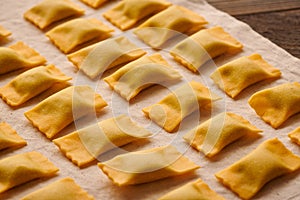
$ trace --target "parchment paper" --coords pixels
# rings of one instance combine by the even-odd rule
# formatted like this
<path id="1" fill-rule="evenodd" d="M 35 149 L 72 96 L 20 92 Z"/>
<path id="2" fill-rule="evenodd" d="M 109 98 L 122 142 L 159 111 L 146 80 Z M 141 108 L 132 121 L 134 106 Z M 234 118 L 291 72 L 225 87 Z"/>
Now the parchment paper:
<path id="1" fill-rule="evenodd" d="M 244 44 L 244 51 L 234 56 L 221 56 L 215 60 L 216 66 L 209 64 L 202 67 L 199 75 L 194 74 L 173 61 L 167 50 L 161 52 L 171 65 L 185 77 L 181 83 L 176 84 L 169 88 L 175 88 L 184 81 L 195 80 L 201 81 L 224 99 L 216 104 L 212 113 L 227 111 L 239 114 L 264 131 L 260 139 L 248 141 L 240 140 L 227 147 L 215 159 L 208 159 L 202 154 L 188 147 L 181 137 L 185 133 L 194 127 L 195 115 L 189 117 L 179 133 L 171 134 L 167 133 L 151 122 L 143 114 L 141 109 L 156 102 L 166 95 L 169 89 L 159 86 L 152 87 L 138 95 L 135 99 L 128 103 L 114 93 L 102 79 L 91 81 L 80 73 L 76 72 L 75 67 L 67 60 L 66 56 L 51 43 L 43 32 L 23 18 L 23 13 L 40 1 L 38 0 L 1 0 L 0 13 L 0 24 L 13 33 L 8 42 L 0 45 L 8 46 L 20 40 L 32 47 L 47 59 L 49 64 L 54 64 L 66 74 L 73 77 L 73 85 L 88 84 L 93 86 L 96 92 L 100 93 L 109 104 L 98 117 L 93 116 L 80 120 L 64 129 L 57 137 L 70 133 L 77 129 L 116 115 L 120 113 L 127 113 L 134 121 L 150 130 L 155 135 L 149 140 L 144 140 L 125 147 L 125 151 L 133 151 L 170 144 L 176 145 L 179 149 L 184 150 L 184 155 L 202 167 L 194 174 L 166 179 L 136 186 L 122 187 L 115 186 L 98 168 L 95 164 L 84 169 L 80 169 L 67 159 L 52 142 L 30 124 L 23 113 L 48 96 L 47 92 L 29 101 L 19 108 L 13 109 L 1 101 L 0 106 L 0 120 L 9 123 L 29 144 L 25 147 L 17 150 L 0 152 L 0 159 L 23 152 L 36 151 L 40 152 L 51 160 L 60 170 L 59 174 L 55 177 L 47 179 L 36 180 L 10 190 L 0 195 L 0 199 L 19 199 L 25 195 L 64 177 L 72 177 L 83 188 L 98 200 L 123 200 L 156 199 L 170 191 L 198 178 L 202 179 L 213 189 L 227 199 L 233 200 L 239 198 L 215 179 L 214 174 L 220 170 L 230 165 L 246 155 L 267 139 L 277 137 L 293 152 L 300 156 L 300 147 L 290 141 L 287 134 L 299 126 L 300 115 L 295 115 L 277 130 L 274 129 L 261 120 L 250 107 L 247 102 L 249 98 L 254 92 L 288 82 L 300 81 L 300 60 L 294 57 L 265 38 L 253 31 L 249 26 L 218 10 L 201 0 L 186 1 L 180 0 L 168 0 L 176 4 L 180 4 L 192 10 L 205 17 L 209 22 L 208 28 L 219 25 Z M 283 72 L 282 78 L 272 82 L 264 81 L 250 87 L 241 93 L 236 101 L 228 97 L 212 83 L 209 76 L 217 67 L 240 56 L 249 55 L 255 52 L 259 53 L 271 64 Z M 267 184 L 253 199 L 291 200 L 300 198 L 300 171 L 281 177 Z M 104 19 L 101 14 L 119 1 L 113 1 L 98 9 L 93 9 L 77 0 L 73 0 L 87 11 L 83 18 L 95 17 L 115 29 L 114 37 L 124 34 L 141 47 L 152 53 L 154 52 L 133 35 L 131 30 L 123 33 Z M 0 77 L 0 87 L 5 84 L 21 72 L 14 72 Z M 120 151 L 114 151 L 100 157 L 101 161 L 109 159 Z M 200 122 L 206 119 L 210 116 L 201 112 Z M 106 76 L 112 73 L 115 69 L 103 74 Z"/>

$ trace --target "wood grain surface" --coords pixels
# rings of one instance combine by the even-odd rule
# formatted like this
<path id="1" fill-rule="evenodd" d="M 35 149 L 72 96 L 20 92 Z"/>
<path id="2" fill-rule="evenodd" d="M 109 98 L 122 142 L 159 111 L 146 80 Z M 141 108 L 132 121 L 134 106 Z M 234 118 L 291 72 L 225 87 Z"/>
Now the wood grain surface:
<path id="1" fill-rule="evenodd" d="M 225 11 L 238 19 L 248 24 L 256 31 L 281 47 L 286 50 L 293 55 L 300 58 L 300 0 L 207 0 L 210 4 L 221 10 Z"/>

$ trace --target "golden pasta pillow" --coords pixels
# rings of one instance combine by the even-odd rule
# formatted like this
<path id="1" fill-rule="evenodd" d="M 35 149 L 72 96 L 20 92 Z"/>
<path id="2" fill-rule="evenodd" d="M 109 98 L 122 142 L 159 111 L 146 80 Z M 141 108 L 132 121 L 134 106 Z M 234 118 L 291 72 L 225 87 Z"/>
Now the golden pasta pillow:
<path id="1" fill-rule="evenodd" d="M 218 179 L 226 186 L 230 188 L 233 192 L 237 193 L 242 199 L 249 199 L 253 197 L 264 185 L 270 181 L 275 178 L 295 171 L 300 168 L 300 158 L 294 154 L 289 150 L 276 138 L 265 141 L 265 142 L 260 145 L 253 151 L 249 154 L 240 160 L 223 170 L 222 170 L 215 174 Z"/>
<path id="2" fill-rule="evenodd" d="M 225 200 L 225 199 L 214 191 L 210 189 L 210 187 L 200 179 L 197 180 L 189 183 L 183 186 L 168 193 L 162 197 L 157 200 Z"/>
<path id="3" fill-rule="evenodd" d="M 43 133 L 45 134 L 47 138 L 52 138 L 60 131 L 75 120 L 80 118 L 91 113 L 99 113 L 107 104 L 98 93 L 97 95 L 92 88 L 88 86 L 72 86 L 67 88 L 60 91 L 44 100 L 30 110 L 24 113 L 28 120 Z"/>
<path id="4" fill-rule="evenodd" d="M 275 68 L 268 63 L 258 54 L 253 54 L 251 55 L 242 57 L 226 64 L 218 68 L 211 76 L 211 77 L 216 84 L 232 98 L 234 98 L 243 90 L 249 86 L 262 80 L 279 78 L 282 75 L 279 69 Z"/>
<path id="5" fill-rule="evenodd" d="M 202 151 L 207 157 L 211 157 L 219 153 L 223 148 L 237 140 L 245 136 L 254 137 L 258 135 L 258 132 L 263 132 L 254 126 L 248 121 L 241 116 L 237 115 L 233 113 L 221 113 L 216 116 L 208 120 L 201 124 L 191 131 L 184 135 L 184 139 L 193 147 L 199 151 Z"/>
<path id="6" fill-rule="evenodd" d="M 243 46 L 241 43 L 234 38 L 221 27 L 217 26 L 212 28 L 201 30 L 198 32 L 180 42 L 172 48 L 170 53 L 174 58 L 178 62 L 193 72 L 197 72 L 200 67 L 205 63 L 211 59 L 226 53 L 234 54 L 242 50 Z"/>
<path id="7" fill-rule="evenodd" d="M 15 148 L 20 148 L 26 145 L 27 143 L 23 138 L 19 136 L 15 130 L 8 124 L 4 122 L 0 122 L 0 150 Z"/>
<path id="8" fill-rule="evenodd" d="M 65 53 L 69 53 L 78 49 L 90 43 L 94 43 L 111 37 L 111 33 L 113 30 L 98 20 L 93 18 L 91 19 L 80 18 L 78 19 L 74 19 L 57 26 L 46 33 L 46 34 L 50 39 L 61 51 Z"/>
<path id="9" fill-rule="evenodd" d="M 154 54 L 150 56 L 144 56 L 128 64 L 121 68 L 111 75 L 104 79 L 110 86 L 114 90 L 118 93 L 124 98 L 128 101 L 137 95 L 139 92 L 152 85 L 175 81 L 179 80 L 182 76 L 175 70 L 174 70 L 160 54 Z"/>
<path id="10" fill-rule="evenodd" d="M 14 187 L 30 181 L 39 178 L 47 177 L 51 177 L 55 175 L 59 170 L 59 169 L 50 162 L 46 157 L 41 154 L 37 152 L 29 152 L 5 158 L 0 161 L 0 193 L 8 190 Z"/>
<path id="11" fill-rule="evenodd" d="M 172 4 L 164 0 L 150 0 L 146 1 L 134 0 L 123 0 L 113 8 L 107 11 L 102 15 L 113 24 L 122 30 L 126 30 L 130 28 L 131 28 L 142 19 L 149 16 L 153 15 L 165 9 L 171 5 Z"/>
<path id="12" fill-rule="evenodd" d="M 20 69 L 28 68 L 32 68 L 43 64 L 46 62 L 45 58 L 40 55 L 35 50 L 21 42 L 18 42 L 13 45 L 7 48 L 8 47 L 0 47 L 0 74 L 4 74 L 13 71 Z"/>
<path id="13" fill-rule="evenodd" d="M 92 7 L 93 8 L 98 8 L 104 4 L 106 2 L 111 0 L 81 0 L 82 2 Z"/>
<path id="14" fill-rule="evenodd" d="M 172 146 L 164 146 L 160 147 L 151 149 L 124 154 L 117 156 L 112 159 L 102 163 L 98 163 L 99 168 L 113 181 L 113 183 L 119 186 L 140 184 L 154 181 L 169 177 L 180 175 L 194 171 L 200 167 L 194 163 L 187 158 L 179 152 L 178 152 L 176 148 Z"/>
<path id="15" fill-rule="evenodd" d="M 34 68 L 23 73 L 18 76 L 12 80 L 4 86 L 0 88 L 0 95 L 4 101 L 8 104 L 12 106 L 18 106 L 22 104 L 32 98 L 45 91 L 51 87 L 56 83 L 65 82 L 72 78 L 65 75 L 58 69 L 53 65 L 49 65 L 45 67 L 43 66 Z"/>
<path id="16" fill-rule="evenodd" d="M 94 198 L 90 195 L 78 185 L 76 183 L 72 178 L 68 177 L 67 177 L 54 182 L 38 190 L 27 195 L 20 200 L 94 200 Z"/>
<path id="17" fill-rule="evenodd" d="M 0 26 L 0 41 L 4 39 L 5 39 L 12 34 L 11 32 L 6 29 L 2 26 Z"/>
<path id="18" fill-rule="evenodd" d="M 293 115 L 300 112 L 300 84 L 297 82 L 293 83 L 287 83 L 271 88 L 260 91 L 251 96 L 251 97 L 248 101 L 250 105 L 255 111 L 265 122 L 270 124 L 273 128 L 277 128 L 285 122 L 289 118 Z"/>
<path id="19" fill-rule="evenodd" d="M 82 9 L 71 1 L 69 0 L 44 0 L 39 3 L 24 13 L 24 18 L 31 22 L 41 29 L 43 29 L 47 27 L 55 22 L 71 17 L 76 16 L 80 16 L 84 14 L 84 10 Z"/>
<path id="20" fill-rule="evenodd" d="M 218 96 L 210 92 L 210 90 L 199 82 L 192 81 L 181 86 L 157 103 L 154 104 L 143 109 L 143 111 L 147 117 L 148 117 L 160 126 L 164 128 L 166 131 L 171 132 L 175 131 L 178 127 L 183 119 L 192 113 L 200 108 L 210 109 L 213 101 L 220 99 Z"/>
<path id="21" fill-rule="evenodd" d="M 102 121 L 98 123 L 79 130 L 67 135 L 54 140 L 53 141 L 60 149 L 72 162 L 80 167 L 84 166 L 88 164 L 97 159 L 98 156 L 112 149 L 125 145 L 134 141 L 138 139 L 142 139 L 151 136 L 150 132 L 131 121 L 129 117 L 124 115 L 120 115 L 120 116 Z"/>
<path id="22" fill-rule="evenodd" d="M 88 76 L 93 79 L 107 70 L 122 64 L 127 63 L 136 59 L 147 53 L 138 47 L 130 41 L 125 37 L 121 36 L 116 38 L 110 39 L 105 40 L 93 45 L 89 46 L 67 56 L 70 61 L 79 69 Z"/>
<path id="23" fill-rule="evenodd" d="M 299 127 L 290 133 L 288 135 L 293 142 L 299 145 L 300 145 L 300 127 Z"/>
<path id="24" fill-rule="evenodd" d="M 133 31 L 135 34 L 148 45 L 154 48 L 159 48 L 163 45 L 170 39 L 177 36 L 181 33 L 189 35 L 194 33 L 201 29 L 207 22 L 203 17 L 183 7 L 176 5 L 174 5 L 169 7 L 163 11 L 157 14 L 146 21 Z"/>

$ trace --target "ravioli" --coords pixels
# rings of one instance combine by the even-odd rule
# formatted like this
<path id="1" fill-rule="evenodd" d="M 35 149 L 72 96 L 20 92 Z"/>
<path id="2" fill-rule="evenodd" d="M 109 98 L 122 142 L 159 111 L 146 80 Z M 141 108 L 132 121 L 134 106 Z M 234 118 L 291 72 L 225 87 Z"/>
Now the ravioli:
<path id="1" fill-rule="evenodd" d="M 20 200 L 73 200 L 94 200 L 94 198 L 90 195 L 78 185 L 76 183 L 72 178 L 68 177 L 61 179 L 50 184 L 38 190 L 27 195 Z"/>
<path id="2" fill-rule="evenodd" d="M 27 142 L 20 136 L 17 133 L 10 125 L 5 122 L 0 122 L 0 150 L 11 149 L 19 148 L 23 147 L 27 145 Z"/>
<path id="3" fill-rule="evenodd" d="M 146 54 L 146 52 L 138 47 L 133 43 L 125 37 L 121 36 L 121 37 L 114 38 L 105 40 L 93 45 L 89 46 L 67 56 L 70 61 L 79 69 L 89 77 L 93 79 L 95 78 L 107 70 L 122 64 L 124 64 L 134 60 Z"/>
<path id="4" fill-rule="evenodd" d="M 159 102 L 145 108 L 143 108 L 143 111 L 147 117 L 148 117 L 168 132 L 174 132 L 184 118 L 200 108 L 207 109 L 211 109 L 212 102 L 221 98 L 215 94 L 210 92 L 210 90 L 202 84 L 198 82 L 193 81 L 188 83 L 187 83 L 178 88 L 173 92 L 169 94 L 160 101 Z"/>
<path id="5" fill-rule="evenodd" d="M 98 8 L 104 4 L 105 3 L 110 1 L 112 0 L 79 0 L 91 7 L 96 9 L 97 8 Z"/>
<path id="6" fill-rule="evenodd" d="M 44 156 L 38 152 L 29 152 L 27 153 L 20 154 L 5 158 L 0 161 L 0 194 L 14 187 L 30 181 L 39 178 L 48 177 L 52 177 L 60 170 L 55 166 Z"/>
<path id="7" fill-rule="evenodd" d="M 69 0 L 44 0 L 34 6 L 24 13 L 24 18 L 31 22 L 41 29 L 44 29 L 55 22 L 71 17 L 78 16 L 80 16 L 84 14 L 84 10 L 82 9 L 77 5 L 71 1 Z"/>
<path id="8" fill-rule="evenodd" d="M 4 28 L 4 27 L 0 25 L 0 41 L 5 39 L 11 35 L 12 33 L 8 30 Z"/>
<path id="9" fill-rule="evenodd" d="M 246 136 L 251 137 L 257 136 L 259 132 L 263 132 L 260 130 L 245 119 L 243 117 L 236 114 L 227 112 L 228 113 L 221 113 L 210 119 L 204 122 L 189 132 L 184 136 L 185 141 L 189 143 L 193 147 L 199 151 L 201 151 L 208 157 L 212 157 L 219 153 L 223 148 L 237 140 L 238 140 Z"/>
<path id="10" fill-rule="evenodd" d="M 295 171 L 300 168 L 300 158 L 294 154 L 289 150 L 276 138 L 265 141 L 260 145 L 256 149 L 246 156 L 240 160 L 223 170 L 222 170 L 215 174 L 219 181 L 236 193 L 243 199 L 249 199 L 253 197 L 264 185 L 270 181 L 275 178 Z"/>
<path id="11" fill-rule="evenodd" d="M 288 134 L 289 138 L 290 136 L 291 141 L 292 141 L 297 144 L 300 145 L 300 127 L 297 128 Z"/>
<path id="12" fill-rule="evenodd" d="M 121 96 L 128 101 L 137 95 L 143 90 L 152 85 L 166 83 L 170 82 L 177 81 L 181 78 L 180 74 L 170 66 L 168 65 L 167 61 L 163 59 L 163 57 L 159 54 L 154 54 L 150 56 L 144 56 L 128 64 L 121 68 L 111 75 L 105 78 L 104 81 L 106 81 L 112 89 L 116 91 Z"/>
<path id="13" fill-rule="evenodd" d="M 26 69 L 36 67 L 46 63 L 46 61 L 44 57 L 43 57 L 33 49 L 22 42 L 20 41 L 8 47 L 0 47 L 0 74 L 4 74 L 13 71 L 20 69 Z"/>
<path id="14" fill-rule="evenodd" d="M 23 73 L 18 76 L 12 80 L 4 86 L 0 88 L 0 95 L 4 101 L 11 106 L 18 106 L 22 104 L 32 98 L 55 85 L 54 84 L 68 81 L 72 78 L 65 75 L 58 69 L 53 65 L 49 65 L 45 67 L 43 66 L 34 68 Z"/>
<path id="15" fill-rule="evenodd" d="M 170 53 L 174 58 L 178 62 L 193 72 L 197 72 L 201 66 L 211 59 L 224 54 L 235 54 L 241 51 L 243 47 L 243 45 L 229 34 L 230 33 L 225 32 L 223 28 L 218 26 L 207 29 L 201 30 L 198 32 L 180 42 L 171 49 Z"/>
<path id="16" fill-rule="evenodd" d="M 98 163 L 99 168 L 113 181 L 113 183 L 119 186 L 132 185 L 151 182 L 165 178 L 185 174 L 194 171 L 200 167 L 194 163 L 187 158 L 179 152 L 178 152 L 176 148 L 172 146 L 164 146 L 160 147 L 151 149 L 124 154 L 117 156 L 112 159 L 102 163 Z"/>
<path id="17" fill-rule="evenodd" d="M 99 113 L 107 104 L 98 93 L 97 95 L 92 88 L 88 86 L 71 86 L 67 88 L 60 91 L 44 100 L 30 110 L 24 113 L 28 120 L 44 134 L 50 139 L 54 137 L 60 131 L 75 120 L 92 113 Z"/>
<path id="18" fill-rule="evenodd" d="M 75 164 L 80 167 L 82 167 L 88 164 L 97 159 L 98 156 L 112 149 L 125 145 L 134 141 L 138 139 L 143 139 L 152 136 L 150 132 L 131 121 L 129 117 L 125 115 L 120 115 L 120 116 L 102 121 L 98 123 L 79 130 L 67 135 L 54 140 L 53 141 L 68 158 Z"/>
<path id="19" fill-rule="evenodd" d="M 115 7 L 110 10 L 107 11 L 102 15 L 113 24 L 122 30 L 126 30 L 131 28 L 141 20 L 147 17 L 155 14 L 165 9 L 171 5 L 172 4 L 164 0 L 149 0 L 145 1 L 135 0 L 124 0 L 120 2 L 119 2 Z"/>
<path id="20" fill-rule="evenodd" d="M 190 35 L 198 31 L 204 27 L 208 22 L 201 16 L 183 7 L 177 5 L 173 5 L 161 12 L 152 17 L 136 28 L 134 31 L 135 34 L 148 45 L 153 48 L 158 49 L 162 47 L 168 40 L 176 36 L 180 35 L 180 33 Z"/>
<path id="21" fill-rule="evenodd" d="M 283 84 L 267 89 L 257 92 L 253 95 L 251 97 L 248 101 L 250 105 L 255 111 L 265 122 L 270 124 L 274 129 L 278 128 L 289 118 L 295 114 L 300 112 L 300 85 L 297 81 L 293 83 L 287 83 Z"/>
<path id="22" fill-rule="evenodd" d="M 49 38 L 62 52 L 66 53 L 70 53 L 83 47 L 91 43 L 98 42 L 111 37 L 111 32 L 115 31 L 97 19 L 91 18 L 92 19 L 80 18 L 78 19 L 74 19 L 59 25 L 47 32 L 46 34 Z"/>
<path id="23" fill-rule="evenodd" d="M 225 200 L 225 199 L 214 191 L 210 189 L 210 187 L 200 179 L 197 180 L 189 183 L 188 183 L 183 186 L 172 191 L 157 200 L 197 200 Z"/>
<path id="24" fill-rule="evenodd" d="M 226 64 L 218 68 L 215 72 L 211 74 L 211 77 L 216 84 L 229 96 L 232 98 L 235 98 L 242 91 L 249 86 L 263 80 L 279 78 L 282 75 L 279 69 L 275 68 L 268 63 L 258 54 L 253 54 L 251 55 L 242 57 Z"/>

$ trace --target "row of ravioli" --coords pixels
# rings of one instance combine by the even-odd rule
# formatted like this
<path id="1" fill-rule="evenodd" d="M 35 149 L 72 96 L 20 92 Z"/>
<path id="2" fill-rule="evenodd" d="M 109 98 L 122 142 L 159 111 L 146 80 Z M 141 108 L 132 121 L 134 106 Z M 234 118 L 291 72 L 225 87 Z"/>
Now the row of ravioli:
<path id="1" fill-rule="evenodd" d="M 293 172 L 300 168 L 300 158 L 287 149 L 277 138 L 266 140 L 253 151 L 232 165 L 216 173 L 215 176 L 224 184 L 244 199 L 249 199 L 255 195 L 266 183 L 279 176 Z M 169 177 L 185 174 L 196 170 L 201 167 L 191 161 L 181 153 L 174 146 L 164 146 L 156 148 L 119 155 L 112 159 L 98 164 L 99 168 L 118 186 L 141 184 Z M 67 155 L 72 159 L 78 159 L 76 164 L 81 164 L 82 158 L 90 157 L 90 159 L 94 159 L 88 151 L 82 146 L 75 146 L 85 141 L 84 137 L 89 134 L 98 139 L 105 140 L 119 136 L 119 139 L 115 139 L 114 145 L 118 145 L 123 140 L 133 140 L 127 133 L 140 133 L 145 136 L 149 134 L 142 128 L 131 122 L 129 118 L 125 116 L 121 116 L 114 119 L 109 119 L 101 122 L 97 125 L 86 128 L 72 134 L 63 139 L 56 139 L 55 143 L 66 146 L 72 150 Z M 39 152 L 29 152 L 10 157 L 0 160 L 0 173 L 8 175 L 0 180 L 1 182 L 0 192 L 3 192 L 14 187 L 34 179 L 53 176 L 60 170 Z M 46 199 L 52 198 L 59 199 L 63 196 L 66 199 L 94 199 L 87 192 L 81 189 L 71 178 L 67 177 L 50 184 L 47 186 L 27 195 L 22 199 L 30 200 L 43 198 Z M 177 197 L 184 199 L 204 198 L 219 199 L 225 199 L 212 190 L 200 179 L 198 179 L 170 192 L 159 199 L 173 199 Z M 1 144 L 7 145 L 4 148 L 19 148 L 26 145 L 26 141 L 21 138 L 7 123 L 0 123 Z M 231 114 L 226 114 L 226 124 L 229 123 L 230 128 L 235 126 L 229 120 L 240 121 L 234 123 L 243 123 L 245 124 L 235 125 L 237 129 L 249 129 L 241 132 L 248 132 L 248 134 L 254 134 L 259 131 L 242 118 Z M 112 147 L 109 141 L 106 147 L 103 143 L 102 151 L 107 151 Z M 300 133 L 300 127 L 298 129 L 289 134 L 289 136 Z M 98 153 L 102 150 L 93 147 L 94 153 Z M 226 125 L 222 132 L 228 132 L 228 127 Z M 89 138 L 84 145 L 88 145 Z M 227 137 L 221 134 L 221 138 Z M 221 147 L 220 142 L 216 146 Z M 70 148 L 70 144 L 76 145 Z M 26 179 L 22 176 L 26 173 Z M 95 136 L 95 132 L 100 133 Z M 103 137 L 104 133 L 108 137 Z M 18 168 L 22 165 L 22 169 Z M 85 160 L 89 162 L 92 160 Z"/>

